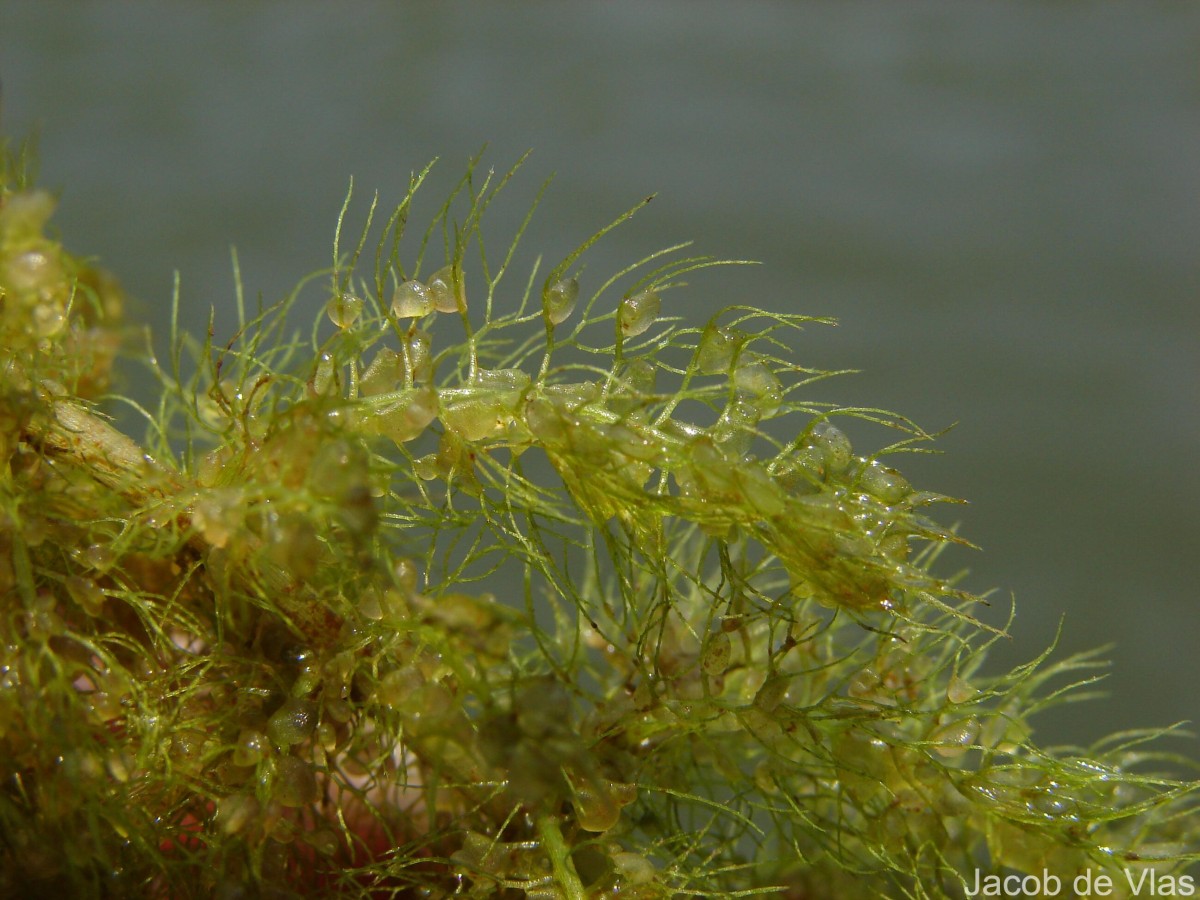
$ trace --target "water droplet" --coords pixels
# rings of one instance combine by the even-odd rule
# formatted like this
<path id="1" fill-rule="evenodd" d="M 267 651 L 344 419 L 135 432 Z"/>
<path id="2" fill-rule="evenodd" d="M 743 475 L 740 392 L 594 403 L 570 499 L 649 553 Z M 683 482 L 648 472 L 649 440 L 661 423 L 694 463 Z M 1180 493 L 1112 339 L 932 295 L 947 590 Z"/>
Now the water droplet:
<path id="1" fill-rule="evenodd" d="M 618 311 L 618 324 L 621 331 L 626 337 L 637 336 L 649 329 L 658 315 L 661 305 L 661 300 L 657 292 L 651 289 L 646 289 L 621 300 Z"/>
<path id="2" fill-rule="evenodd" d="M 552 326 L 559 324 L 567 319 L 575 307 L 579 291 L 579 283 L 576 277 L 557 280 L 544 290 L 543 297 L 543 315 Z"/>
<path id="3" fill-rule="evenodd" d="M 351 327 L 361 314 L 364 303 L 362 299 L 348 292 L 343 292 L 330 299 L 326 306 L 326 312 L 331 321 L 342 330 Z"/>
<path id="4" fill-rule="evenodd" d="M 416 279 L 402 282 L 397 287 L 393 295 L 391 307 L 393 315 L 399 319 L 424 317 L 434 311 L 434 301 L 428 288 Z"/>

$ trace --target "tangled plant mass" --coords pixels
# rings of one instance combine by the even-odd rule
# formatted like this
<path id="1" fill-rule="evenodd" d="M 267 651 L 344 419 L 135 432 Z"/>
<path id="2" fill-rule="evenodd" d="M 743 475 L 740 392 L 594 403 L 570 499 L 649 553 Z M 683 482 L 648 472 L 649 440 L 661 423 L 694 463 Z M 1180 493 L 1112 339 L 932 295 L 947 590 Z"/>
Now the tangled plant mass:
<path id="1" fill-rule="evenodd" d="M 333 265 L 278 304 L 248 316 L 238 295 L 240 327 L 227 343 L 172 333 L 168 360 L 141 354 L 162 385 L 143 440 L 124 435 L 102 414 L 112 364 L 126 343 L 114 280 L 71 256 L 44 230 L 54 202 L 29 182 L 26 157 L 7 155 L 0 194 L 0 589 L 0 891 L 7 895 L 198 897 L 315 896 L 538 898 L 961 896 L 980 873 L 1139 871 L 1170 878 L 1195 856 L 1194 785 L 1164 775 L 1191 764 L 1130 731 L 1086 750 L 1043 751 L 1031 739 L 1030 718 L 1094 677 L 1094 656 L 1036 660 L 1000 676 L 981 672 L 983 653 L 1002 634 L 972 617 L 977 600 L 932 570 L 939 547 L 959 539 L 928 514 L 945 497 L 912 487 L 892 463 L 930 438 L 910 421 L 877 409 L 841 409 L 804 398 L 807 385 L 828 375 L 791 362 L 789 345 L 811 318 L 738 306 L 700 324 L 675 313 L 683 276 L 721 262 L 671 246 L 598 283 L 582 274 L 581 256 L 634 207 L 547 272 L 513 272 L 524 225 L 500 257 L 484 247 L 482 215 L 517 172 L 482 173 L 476 161 L 424 233 L 405 235 L 421 172 L 385 224 L 371 265 L 372 204 L 358 239 L 346 249 L 348 197 L 336 230 Z M 898 439 L 880 451 L 856 451 L 843 426 L 854 419 L 888 428 Z M 287 317 L 301 293 L 324 293 L 319 320 L 294 332 Z"/>

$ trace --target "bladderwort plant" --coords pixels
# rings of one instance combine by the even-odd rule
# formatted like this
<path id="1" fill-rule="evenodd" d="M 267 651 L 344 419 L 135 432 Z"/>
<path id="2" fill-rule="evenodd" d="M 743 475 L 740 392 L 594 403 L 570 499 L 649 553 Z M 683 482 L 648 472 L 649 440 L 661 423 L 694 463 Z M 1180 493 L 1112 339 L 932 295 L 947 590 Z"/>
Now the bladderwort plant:
<path id="1" fill-rule="evenodd" d="M 1148 743 L 1156 734 L 1127 731 L 1088 749 L 1048 751 L 1033 743 L 1030 719 L 1096 678 L 1094 654 L 1051 661 L 1048 652 L 1006 674 L 985 674 L 980 662 L 1002 632 L 976 620 L 979 600 L 933 570 L 939 548 L 960 539 L 928 514 L 945 497 L 912 487 L 892 463 L 930 438 L 912 422 L 881 410 L 837 408 L 805 397 L 819 373 L 790 359 L 810 318 L 738 305 L 705 322 L 688 321 L 677 293 L 685 276 L 721 261 L 669 246 L 602 280 L 583 271 L 582 256 L 634 207 L 547 271 L 513 271 L 524 223 L 501 256 L 484 248 L 483 215 L 512 178 L 471 167 L 427 229 L 408 235 L 409 210 L 429 169 L 415 176 L 370 253 L 377 202 L 352 240 L 345 206 L 338 220 L 332 265 L 275 305 L 247 312 L 239 291 L 237 333 L 193 338 L 172 327 L 167 358 L 140 354 L 162 386 L 141 441 L 120 432 L 104 414 L 113 360 L 129 346 L 116 282 L 45 233 L 54 200 L 32 184 L 26 155 L 9 152 L 0 175 L 0 891 L 4 896 L 624 898 L 697 897 L 962 897 L 983 874 L 1111 873 L 1119 896 L 1129 872 L 1180 885 L 1196 850 L 1195 785 L 1168 776 L 1191 764 Z M 895 436 L 882 450 L 852 448 L 844 424 L 857 420 Z M 303 293 L 325 304 L 316 323 L 294 330 L 287 317 Z"/>

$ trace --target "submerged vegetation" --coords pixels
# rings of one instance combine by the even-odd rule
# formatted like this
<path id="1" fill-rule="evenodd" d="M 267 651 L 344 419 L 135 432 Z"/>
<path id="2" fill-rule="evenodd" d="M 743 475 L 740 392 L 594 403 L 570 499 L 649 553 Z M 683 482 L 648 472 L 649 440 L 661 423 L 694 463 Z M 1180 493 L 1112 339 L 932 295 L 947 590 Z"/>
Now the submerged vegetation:
<path id="1" fill-rule="evenodd" d="M 1095 657 L 1039 658 L 999 676 L 980 670 L 985 650 L 1003 634 L 973 618 L 979 600 L 933 571 L 938 549 L 959 539 L 929 514 L 948 498 L 911 486 L 892 464 L 930 439 L 915 423 L 876 409 L 841 409 L 806 398 L 806 387 L 828 374 L 796 365 L 788 350 L 811 318 L 736 305 L 705 323 L 678 316 L 681 278 L 720 261 L 671 246 L 604 280 L 581 274 L 582 255 L 635 206 L 547 272 L 514 270 L 519 232 L 500 255 L 483 245 L 483 213 L 512 179 L 472 167 L 428 228 L 406 233 L 422 171 L 374 239 L 375 203 L 360 230 L 339 217 L 332 264 L 279 304 L 240 315 L 233 336 L 171 334 L 169 357 L 142 356 L 162 385 L 142 440 L 120 433 L 103 414 L 112 364 L 127 343 L 115 281 L 69 254 L 44 230 L 54 204 L 9 154 L 0 185 L 0 895 L 169 897 L 348 896 L 539 898 L 781 896 L 803 898 L 963 896 L 983 874 L 1112 874 L 1118 896 L 1133 876 L 1175 879 L 1198 848 L 1192 784 L 1167 777 L 1191 764 L 1157 749 L 1150 733 L 1124 733 L 1087 750 L 1045 751 L 1032 741 L 1030 719 L 1094 677 Z M 852 448 L 844 424 L 858 419 L 895 436 L 882 450 Z M 301 294 L 321 296 L 320 318 L 296 331 L 287 317 Z"/>

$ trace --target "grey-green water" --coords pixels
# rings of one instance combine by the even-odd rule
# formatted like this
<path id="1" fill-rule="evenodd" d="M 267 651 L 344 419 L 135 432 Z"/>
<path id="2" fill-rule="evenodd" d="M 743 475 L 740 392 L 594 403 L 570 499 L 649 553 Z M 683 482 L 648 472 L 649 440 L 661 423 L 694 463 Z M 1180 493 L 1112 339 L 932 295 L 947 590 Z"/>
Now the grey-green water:
<path id="1" fill-rule="evenodd" d="M 333 223 L 348 181 L 397 201 L 410 171 L 439 154 L 444 185 L 485 141 L 498 168 L 535 148 L 516 193 L 530 197 L 547 173 L 559 173 L 526 244 L 553 258 L 647 192 L 660 193 L 647 210 L 598 249 L 589 271 L 604 271 L 663 244 L 694 237 L 701 251 L 762 260 L 765 266 L 698 277 L 683 301 L 698 320 L 723 303 L 744 301 L 840 318 L 841 327 L 808 332 L 795 349 L 811 365 L 865 370 L 822 388 L 826 398 L 898 409 L 932 429 L 960 423 L 941 443 L 946 456 L 909 460 L 904 468 L 922 485 L 971 499 L 972 506 L 947 511 L 985 551 L 955 558 L 972 569 L 969 586 L 1018 599 L 1010 663 L 1035 655 L 1065 612 L 1065 650 L 1117 640 L 1111 702 L 1066 708 L 1041 722 L 1046 740 L 1087 740 L 1115 727 L 1156 725 L 1196 716 L 1200 477 L 1200 334 L 1199 6 L 1184 3 L 710 2 L 343 4 L 4 2 L 0 7 L 0 57 L 5 131 L 19 133 L 40 122 L 43 181 L 65 188 L 58 224 L 71 247 L 101 257 L 163 328 L 174 268 L 181 272 L 186 325 L 199 330 L 216 304 L 219 335 L 232 322 L 229 245 L 237 245 L 247 288 L 272 300 L 328 259 Z"/>

